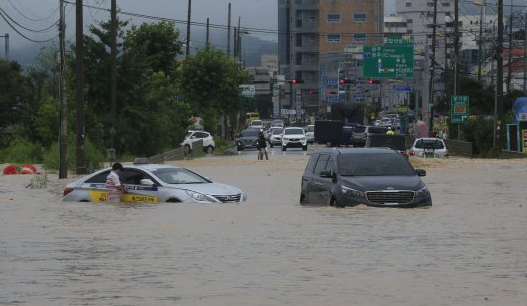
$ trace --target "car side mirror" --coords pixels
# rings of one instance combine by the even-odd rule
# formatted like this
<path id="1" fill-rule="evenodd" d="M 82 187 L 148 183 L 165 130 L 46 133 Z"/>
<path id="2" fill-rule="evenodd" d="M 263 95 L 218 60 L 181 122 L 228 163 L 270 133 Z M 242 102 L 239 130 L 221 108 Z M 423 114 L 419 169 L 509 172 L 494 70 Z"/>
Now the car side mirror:
<path id="1" fill-rule="evenodd" d="M 426 176 L 426 170 L 422 169 L 415 169 L 416 172 L 418 176 L 422 177 Z"/>
<path id="2" fill-rule="evenodd" d="M 140 185 L 145 186 L 149 186 L 151 187 L 155 185 L 154 182 L 150 179 L 141 179 L 140 181 Z"/>
<path id="3" fill-rule="evenodd" d="M 330 170 L 324 170 L 319 173 L 320 178 L 321 177 L 328 178 L 332 178 L 334 177 L 334 173 Z"/>

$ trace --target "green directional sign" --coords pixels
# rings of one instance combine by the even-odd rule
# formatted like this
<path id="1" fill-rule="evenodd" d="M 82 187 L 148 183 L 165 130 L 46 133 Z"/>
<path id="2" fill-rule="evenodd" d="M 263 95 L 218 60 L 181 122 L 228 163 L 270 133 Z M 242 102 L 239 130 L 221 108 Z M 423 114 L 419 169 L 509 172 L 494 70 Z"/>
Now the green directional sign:
<path id="1" fill-rule="evenodd" d="M 451 99 L 451 105 L 450 109 L 451 117 L 451 123 L 460 123 L 468 121 L 470 115 L 469 104 L 469 96 L 452 96 Z"/>
<path id="2" fill-rule="evenodd" d="M 407 45 L 370 46 L 364 46 L 363 57 L 364 64 L 363 67 L 363 76 L 369 78 L 413 78 L 414 48 L 412 44 Z"/>

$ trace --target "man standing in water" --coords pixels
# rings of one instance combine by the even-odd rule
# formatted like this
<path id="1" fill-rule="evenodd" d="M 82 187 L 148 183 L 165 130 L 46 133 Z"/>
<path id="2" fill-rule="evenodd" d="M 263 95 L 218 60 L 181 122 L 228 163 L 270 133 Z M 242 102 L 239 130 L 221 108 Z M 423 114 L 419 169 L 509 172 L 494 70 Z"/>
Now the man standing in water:
<path id="1" fill-rule="evenodd" d="M 126 189 L 123 186 L 120 181 L 119 174 L 123 169 L 122 164 L 116 162 L 112 165 L 112 169 L 106 180 L 106 187 L 108 190 L 108 202 L 120 202 L 121 195 L 127 193 Z"/>

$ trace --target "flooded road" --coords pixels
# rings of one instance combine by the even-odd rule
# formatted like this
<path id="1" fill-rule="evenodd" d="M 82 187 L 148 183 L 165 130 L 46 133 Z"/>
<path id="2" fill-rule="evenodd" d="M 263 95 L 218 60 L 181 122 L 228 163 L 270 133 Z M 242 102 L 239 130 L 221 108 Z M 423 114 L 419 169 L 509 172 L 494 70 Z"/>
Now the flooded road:
<path id="1" fill-rule="evenodd" d="M 61 202 L 62 190 L 66 183 L 51 175 L 46 189 L 24 188 L 31 178 L 23 176 L 0 176 L 0 305 L 321 305 L 527 305 L 527 160 L 480 160 L 460 159 L 415 161 L 416 166 L 427 170 L 425 181 L 431 191 L 434 205 L 430 208 L 418 209 L 371 208 L 363 206 L 342 209 L 299 205 L 300 178 L 309 156 L 301 154 L 282 154 L 277 151 L 266 161 L 256 161 L 256 154 L 222 157 L 207 157 L 196 160 L 176 162 L 213 179 L 240 187 L 249 195 L 246 203 L 213 205 L 164 203 L 153 205 L 124 205 Z"/>

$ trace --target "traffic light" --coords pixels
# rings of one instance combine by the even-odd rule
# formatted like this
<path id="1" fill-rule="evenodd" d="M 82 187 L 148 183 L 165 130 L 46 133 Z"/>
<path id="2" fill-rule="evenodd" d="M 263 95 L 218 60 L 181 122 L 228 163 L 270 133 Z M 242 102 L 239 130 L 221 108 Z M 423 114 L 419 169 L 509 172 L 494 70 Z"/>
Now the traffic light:
<path id="1" fill-rule="evenodd" d="M 369 79 L 369 84 L 380 84 L 380 80 Z"/>
<path id="2" fill-rule="evenodd" d="M 339 80 L 340 84 L 349 84 L 354 83 L 352 79 L 346 78 L 340 78 Z"/>
<path id="3" fill-rule="evenodd" d="M 300 79 L 293 78 L 295 79 L 291 79 L 289 82 L 292 84 L 303 84 L 304 82 L 304 80 Z"/>

